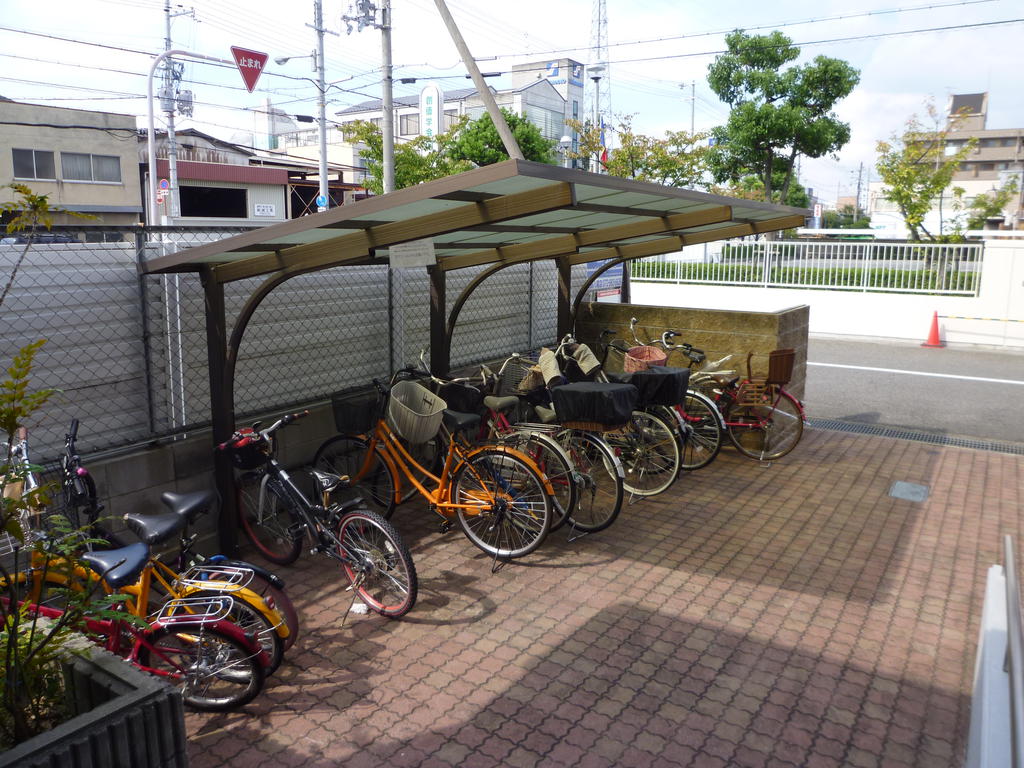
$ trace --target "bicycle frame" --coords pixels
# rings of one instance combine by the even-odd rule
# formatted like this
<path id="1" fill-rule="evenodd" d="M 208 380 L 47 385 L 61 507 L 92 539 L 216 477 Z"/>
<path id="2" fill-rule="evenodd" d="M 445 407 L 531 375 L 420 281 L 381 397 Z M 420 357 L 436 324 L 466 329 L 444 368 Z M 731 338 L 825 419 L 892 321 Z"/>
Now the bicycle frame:
<path id="1" fill-rule="evenodd" d="M 464 452 L 455 439 L 449 439 L 444 463 L 439 476 L 434 474 L 417 462 L 382 418 L 377 423 L 369 439 L 369 445 L 364 466 L 360 468 L 360 475 L 367 470 L 377 447 L 381 447 L 381 456 L 388 464 L 395 479 L 395 504 L 400 503 L 403 495 L 402 480 L 403 475 L 427 501 L 433 509 L 446 518 L 452 518 L 460 509 L 473 516 L 492 508 L 496 501 L 490 495 L 472 503 L 460 503 L 453 500 L 451 480 L 460 468 L 485 448 L 479 447 Z M 529 456 L 505 446 L 492 446 L 514 455 L 529 464 L 544 480 L 545 491 L 549 496 L 554 493 L 551 483 L 540 471 Z M 418 480 L 415 474 L 416 470 L 437 487 L 432 490 Z M 470 463 L 470 470 L 476 471 Z"/>

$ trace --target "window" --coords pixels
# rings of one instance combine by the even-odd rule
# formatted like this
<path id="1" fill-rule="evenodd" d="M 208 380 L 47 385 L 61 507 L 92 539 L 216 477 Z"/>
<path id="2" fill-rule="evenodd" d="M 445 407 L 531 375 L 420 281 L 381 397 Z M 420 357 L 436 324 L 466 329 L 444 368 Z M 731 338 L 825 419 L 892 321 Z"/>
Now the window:
<path id="1" fill-rule="evenodd" d="M 50 151 L 23 149 L 12 149 L 13 157 L 14 177 L 23 179 L 56 180 L 54 153 Z"/>
<path id="2" fill-rule="evenodd" d="M 976 168 L 980 171 L 991 171 L 995 170 L 994 164 L 990 162 L 985 163 L 978 163 Z"/>
<path id="3" fill-rule="evenodd" d="M 116 156 L 94 155 L 86 154 L 61 152 L 62 175 L 65 180 L 94 182 L 121 183 L 120 158 Z"/>
<path id="4" fill-rule="evenodd" d="M 447 130 L 458 120 L 458 110 L 445 110 L 443 114 L 443 130 Z"/>
<path id="5" fill-rule="evenodd" d="M 579 103 L 577 100 L 573 100 L 572 105 L 572 116 L 575 120 L 579 118 Z"/>
<path id="6" fill-rule="evenodd" d="M 378 117 L 376 118 L 372 118 L 368 121 L 372 124 L 377 127 L 381 127 L 382 125 L 382 118 Z"/>
<path id="7" fill-rule="evenodd" d="M 412 113 L 410 114 L 403 114 L 399 116 L 399 133 L 404 136 L 415 135 L 419 134 L 420 128 L 419 113 Z"/>
<path id="8" fill-rule="evenodd" d="M 181 186 L 179 190 L 182 216 L 189 217 L 216 218 L 248 218 L 247 193 L 244 189 L 186 186 Z"/>

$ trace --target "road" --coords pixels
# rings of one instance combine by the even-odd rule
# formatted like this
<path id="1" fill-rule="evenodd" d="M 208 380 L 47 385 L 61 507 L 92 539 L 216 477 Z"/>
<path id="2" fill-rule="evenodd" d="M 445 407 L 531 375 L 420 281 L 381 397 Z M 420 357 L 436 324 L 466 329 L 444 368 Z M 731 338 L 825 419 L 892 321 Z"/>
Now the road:
<path id="1" fill-rule="evenodd" d="M 848 341 L 829 337 L 810 337 L 805 402 L 809 418 L 845 421 L 984 440 L 1024 443 L 1024 351 L 1001 351 L 970 347 L 922 348 L 919 343 L 875 340 Z"/>

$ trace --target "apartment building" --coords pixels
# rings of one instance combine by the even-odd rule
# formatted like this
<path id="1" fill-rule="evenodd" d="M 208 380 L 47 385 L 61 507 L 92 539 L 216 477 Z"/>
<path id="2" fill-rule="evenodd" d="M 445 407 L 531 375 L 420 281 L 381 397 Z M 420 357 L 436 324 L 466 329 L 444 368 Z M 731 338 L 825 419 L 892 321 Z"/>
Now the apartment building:
<path id="1" fill-rule="evenodd" d="M 121 225 L 138 223 L 143 209 L 138 164 L 138 143 L 135 116 L 16 102 L 0 96 L 0 203 L 15 200 L 15 192 L 6 185 L 12 182 L 24 183 L 36 194 L 46 194 L 51 207 L 93 216 L 90 225 Z M 54 225 L 83 224 L 82 219 L 58 212 L 54 216 Z"/>

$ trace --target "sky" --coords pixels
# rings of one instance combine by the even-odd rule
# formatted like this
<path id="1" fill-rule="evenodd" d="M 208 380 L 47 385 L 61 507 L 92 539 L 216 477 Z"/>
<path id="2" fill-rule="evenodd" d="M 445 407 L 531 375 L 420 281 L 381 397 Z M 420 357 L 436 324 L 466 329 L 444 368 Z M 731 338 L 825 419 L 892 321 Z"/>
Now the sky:
<path id="1" fill-rule="evenodd" d="M 725 123 L 729 110 L 706 85 L 707 68 L 724 48 L 724 33 L 737 28 L 764 35 L 777 28 L 801 47 L 800 64 L 819 56 L 839 57 L 861 71 L 860 85 L 835 110 L 852 128 L 852 140 L 837 156 L 801 161 L 801 181 L 827 204 L 855 191 L 859 173 L 864 190 L 875 176 L 876 142 L 894 135 L 912 114 L 923 116 L 929 100 L 944 111 L 949 94 L 989 91 L 988 128 L 1024 128 L 1024 0 L 818 0 L 814 3 L 792 1 L 605 0 L 612 114 L 632 117 L 634 131 L 660 137 L 668 130 L 704 130 Z M 163 0 L 0 0 L 0 96 L 24 102 L 134 114 L 141 128 L 147 124 L 146 84 L 153 57 L 165 49 L 166 19 Z M 171 4 L 173 47 L 229 61 L 231 45 L 268 53 L 270 59 L 253 93 L 247 93 L 235 66 L 196 61 L 186 64 L 182 86 L 194 93 L 194 115 L 176 119 L 177 129 L 193 127 L 227 140 L 252 129 L 267 100 L 290 115 L 315 115 L 317 94 L 309 54 L 315 48 L 314 1 L 287 3 L 258 0 L 200 0 Z M 586 64 L 597 63 L 591 48 L 595 0 L 448 0 L 447 5 L 483 72 L 507 71 L 518 64 L 568 56 Z M 396 85 L 395 95 L 415 94 L 428 79 L 449 90 L 472 85 L 432 0 L 392 0 L 394 78 L 419 78 L 418 84 Z M 341 16 L 353 14 L 348 1 L 322 0 L 326 40 L 328 115 L 381 94 L 381 34 L 375 29 L 347 32 Z M 281 56 L 302 57 L 278 66 L 272 59 Z M 502 88 L 501 78 L 488 81 Z"/>

